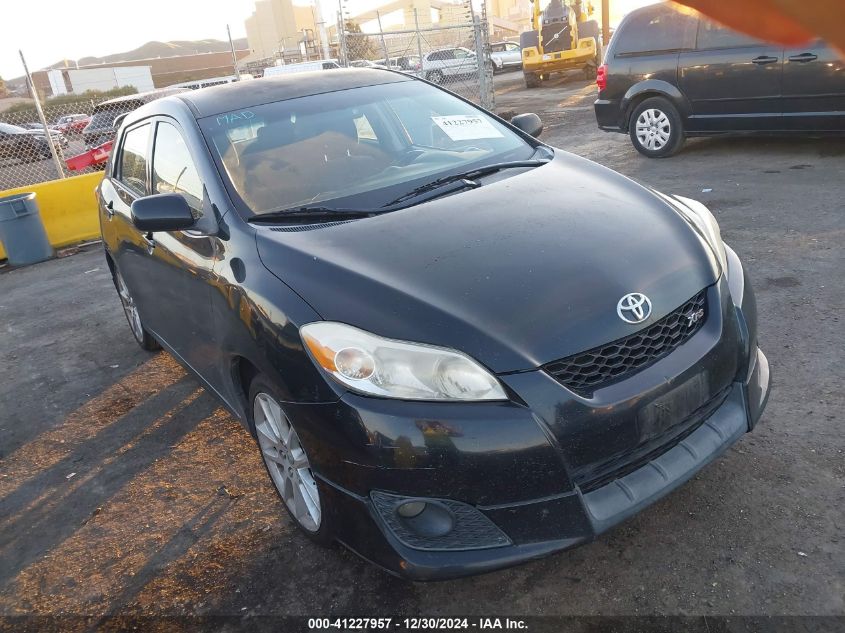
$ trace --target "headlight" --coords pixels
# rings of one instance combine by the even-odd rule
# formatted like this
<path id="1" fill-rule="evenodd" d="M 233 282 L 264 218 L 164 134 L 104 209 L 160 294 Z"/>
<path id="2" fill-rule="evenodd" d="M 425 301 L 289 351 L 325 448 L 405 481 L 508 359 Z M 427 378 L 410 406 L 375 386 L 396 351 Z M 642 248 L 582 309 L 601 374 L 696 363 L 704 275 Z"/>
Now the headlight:
<path id="1" fill-rule="evenodd" d="M 698 231 L 708 243 L 718 260 L 722 271 L 726 273 L 727 261 L 725 247 L 720 232 L 718 222 L 708 208 L 700 202 L 693 199 L 675 195 L 670 197 L 666 196 L 668 200 L 675 202 L 674 207 L 683 214 L 686 219 L 695 226 Z"/>
<path id="2" fill-rule="evenodd" d="M 508 399 L 497 379 L 475 361 L 460 352 L 426 345 L 383 338 L 345 324 L 330 322 L 316 322 L 303 326 L 300 331 L 302 338 L 315 361 L 338 382 L 356 391 L 375 396 L 414 400 L 503 400 Z"/>

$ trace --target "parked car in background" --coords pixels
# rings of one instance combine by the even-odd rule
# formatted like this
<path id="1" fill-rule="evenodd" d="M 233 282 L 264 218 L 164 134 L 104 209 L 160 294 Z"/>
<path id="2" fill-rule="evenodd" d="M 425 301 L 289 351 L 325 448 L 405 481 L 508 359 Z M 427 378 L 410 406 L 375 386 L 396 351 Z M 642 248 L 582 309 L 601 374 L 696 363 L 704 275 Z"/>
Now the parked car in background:
<path id="1" fill-rule="evenodd" d="M 483 573 L 588 542 L 675 490 L 755 428 L 765 406 L 770 384 L 768 362 L 758 346 L 754 292 L 738 255 L 723 243 L 715 216 L 699 201 L 659 193 L 581 157 L 538 141 L 543 125 L 534 113 L 503 120 L 439 87 L 398 72 L 346 69 L 282 76 L 257 86 L 235 83 L 160 99 L 126 116 L 97 194 L 105 257 L 134 338 L 147 351 L 164 347 L 236 416 L 249 431 L 290 520 L 311 540 L 325 545 L 338 541 L 394 574 L 422 580 Z M 719 497 L 716 483 L 695 493 Z"/>
<path id="2" fill-rule="evenodd" d="M 130 112 L 147 103 L 163 97 L 186 92 L 185 88 L 165 88 L 142 93 L 129 95 L 105 101 L 95 106 L 89 122 L 83 129 L 82 134 L 85 145 L 90 149 L 97 147 L 114 138 L 116 130 L 114 123 L 115 119 Z"/>
<path id="3" fill-rule="evenodd" d="M 86 114 L 70 114 L 58 118 L 54 124 L 54 128 L 66 135 L 73 135 L 80 134 L 90 121 L 91 117 Z"/>
<path id="4" fill-rule="evenodd" d="M 519 43 L 511 42 L 499 42 L 491 44 L 491 59 L 494 72 L 498 72 L 508 68 L 522 68 L 522 55 Z"/>
<path id="5" fill-rule="evenodd" d="M 403 72 L 416 73 L 421 70 L 421 58 L 417 55 L 409 55 L 407 56 L 401 56 L 396 59 L 396 67 Z"/>
<path id="6" fill-rule="evenodd" d="M 678 151 L 687 137 L 740 132 L 771 134 L 793 133 L 816 134 L 845 132 L 845 60 L 834 50 L 819 40 L 793 49 L 763 42 L 676 8 L 670 4 L 659 4 L 631 12 L 616 29 L 597 77 L 599 93 L 594 110 L 599 127 L 604 130 L 628 133 L 635 148 L 648 157 L 666 157 Z"/>
<path id="7" fill-rule="evenodd" d="M 309 72 L 317 70 L 333 70 L 341 67 L 336 59 L 330 59 L 328 60 L 321 60 L 272 66 L 265 68 L 263 77 L 267 77 L 304 72 Z"/>
<path id="8" fill-rule="evenodd" d="M 31 162 L 51 157 L 50 147 L 43 129 L 29 129 L 5 123 L 0 123 L 0 158 L 17 159 L 22 162 Z M 59 149 L 68 147 L 68 139 L 58 132 L 51 130 L 51 136 L 54 143 Z"/>
<path id="9" fill-rule="evenodd" d="M 355 68 L 388 68 L 384 65 L 370 60 L 361 59 L 349 62 L 349 66 Z"/>
<path id="10" fill-rule="evenodd" d="M 478 69 L 477 56 L 473 51 L 462 47 L 435 50 L 425 55 L 422 60 L 421 71 L 425 79 L 438 84 L 447 83 L 476 73 Z"/>

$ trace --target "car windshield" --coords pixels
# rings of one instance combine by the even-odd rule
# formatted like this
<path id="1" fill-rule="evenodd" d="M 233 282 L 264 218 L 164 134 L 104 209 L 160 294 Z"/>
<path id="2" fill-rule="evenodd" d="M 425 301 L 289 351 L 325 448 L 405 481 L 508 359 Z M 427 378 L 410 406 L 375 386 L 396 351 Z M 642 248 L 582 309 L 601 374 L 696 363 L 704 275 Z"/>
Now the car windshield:
<path id="1" fill-rule="evenodd" d="M 115 119 L 120 115 L 130 112 L 142 105 L 140 102 L 127 102 L 129 103 L 116 104 L 105 106 L 101 109 L 95 109 L 90 122 L 91 129 L 106 128 L 112 127 Z"/>
<path id="2" fill-rule="evenodd" d="M 0 132 L 11 134 L 16 134 L 25 133 L 26 131 L 25 129 L 18 126 L 12 125 L 13 124 L 0 123 Z"/>
<path id="3" fill-rule="evenodd" d="M 483 111 L 445 92 L 415 80 L 359 88 L 270 103 L 199 119 L 200 126 L 233 198 L 249 214 L 259 214 L 317 204 L 325 208 L 375 209 L 435 179 L 498 162 L 526 160 L 535 153 L 535 147 Z"/>

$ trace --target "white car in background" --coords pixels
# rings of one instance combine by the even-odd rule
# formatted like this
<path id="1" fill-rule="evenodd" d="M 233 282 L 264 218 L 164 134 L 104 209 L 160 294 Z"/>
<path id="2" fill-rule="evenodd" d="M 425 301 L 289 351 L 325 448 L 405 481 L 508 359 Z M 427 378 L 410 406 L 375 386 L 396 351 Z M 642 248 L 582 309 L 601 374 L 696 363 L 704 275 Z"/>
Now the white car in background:
<path id="1" fill-rule="evenodd" d="M 463 47 L 455 47 L 436 50 L 429 53 L 423 57 L 421 70 L 423 78 L 436 84 L 447 83 L 456 79 L 476 74 L 478 70 L 478 65 L 476 53 Z"/>
<path id="2" fill-rule="evenodd" d="M 320 70 L 331 70 L 341 68 L 336 59 L 330 59 L 326 60 L 321 60 L 272 66 L 264 69 L 263 77 L 268 77 L 286 74 L 305 72 Z"/>
<path id="3" fill-rule="evenodd" d="M 491 44 L 491 60 L 494 72 L 498 72 L 508 68 L 521 68 L 522 64 L 522 57 L 520 45 L 515 42 L 500 42 Z"/>

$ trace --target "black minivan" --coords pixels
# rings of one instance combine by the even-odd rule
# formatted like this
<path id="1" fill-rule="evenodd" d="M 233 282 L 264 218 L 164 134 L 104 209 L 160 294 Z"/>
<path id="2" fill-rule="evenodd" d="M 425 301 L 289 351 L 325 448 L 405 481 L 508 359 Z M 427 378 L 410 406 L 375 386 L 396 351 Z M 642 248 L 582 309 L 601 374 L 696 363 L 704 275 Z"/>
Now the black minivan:
<path id="1" fill-rule="evenodd" d="M 599 98 L 594 102 L 598 126 L 605 131 L 628 132 L 635 148 L 648 157 L 666 157 L 680 149 L 685 138 L 730 132 L 749 133 L 828 133 L 845 131 L 845 63 L 832 48 L 817 40 L 795 49 L 765 43 L 707 20 L 693 12 L 667 4 L 644 7 L 629 14 L 616 31 L 598 73 Z"/>

